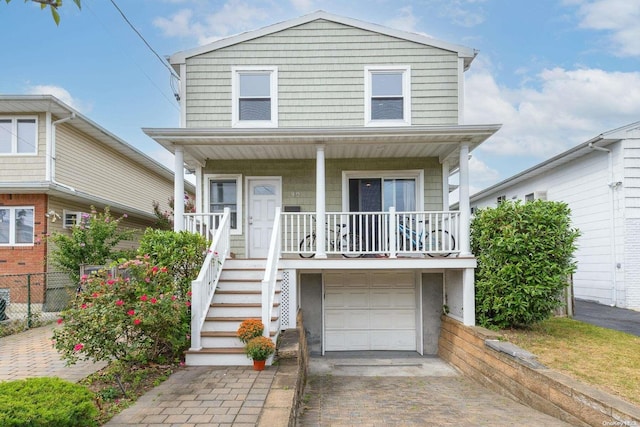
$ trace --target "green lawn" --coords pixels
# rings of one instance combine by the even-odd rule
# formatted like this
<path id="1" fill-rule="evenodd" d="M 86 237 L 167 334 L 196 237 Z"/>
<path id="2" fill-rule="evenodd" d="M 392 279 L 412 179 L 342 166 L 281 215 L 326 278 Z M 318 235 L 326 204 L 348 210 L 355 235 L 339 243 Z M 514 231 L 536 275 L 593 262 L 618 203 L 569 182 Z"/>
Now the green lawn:
<path id="1" fill-rule="evenodd" d="M 505 330 L 501 331 L 505 338 L 514 344 L 537 355 L 540 362 L 548 367 L 566 374 L 640 406 L 640 337 L 592 325 L 566 318 L 557 317 L 545 321 L 527 330 Z"/>

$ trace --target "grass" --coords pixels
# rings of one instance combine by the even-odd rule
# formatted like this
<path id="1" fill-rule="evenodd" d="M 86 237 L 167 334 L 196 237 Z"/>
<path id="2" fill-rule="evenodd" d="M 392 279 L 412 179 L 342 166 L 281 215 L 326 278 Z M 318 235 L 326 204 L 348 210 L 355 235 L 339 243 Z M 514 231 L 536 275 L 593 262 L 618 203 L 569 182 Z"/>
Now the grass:
<path id="1" fill-rule="evenodd" d="M 115 415 L 131 405 L 142 395 L 165 380 L 178 369 L 178 365 L 150 365 L 127 367 L 122 366 L 115 362 L 79 382 L 95 393 L 95 403 L 99 411 L 97 421 L 99 425 L 103 425 Z"/>
<path id="2" fill-rule="evenodd" d="M 540 362 L 550 368 L 575 378 L 636 405 L 640 405 L 640 378 L 637 370 L 640 365 L 640 337 L 592 325 L 567 318 L 554 317 L 528 329 L 520 330 L 506 330 L 500 331 L 506 339 L 516 345 L 537 355 Z"/>

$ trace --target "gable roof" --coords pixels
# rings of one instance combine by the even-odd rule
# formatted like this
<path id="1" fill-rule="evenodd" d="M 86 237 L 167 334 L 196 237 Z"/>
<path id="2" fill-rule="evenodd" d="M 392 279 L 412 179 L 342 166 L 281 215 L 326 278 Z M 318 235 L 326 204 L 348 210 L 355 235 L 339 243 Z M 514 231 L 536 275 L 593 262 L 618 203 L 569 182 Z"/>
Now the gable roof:
<path id="1" fill-rule="evenodd" d="M 336 15 L 320 10 L 303 16 L 225 38 L 216 41 L 196 48 L 178 52 L 170 56 L 169 61 L 179 73 L 178 65 L 185 63 L 188 58 L 268 35 L 317 20 L 325 20 L 357 28 L 382 34 L 401 39 L 454 52 L 456 52 L 460 58 L 464 58 L 464 68 L 467 69 L 478 52 L 474 49 L 442 41 L 420 34 L 393 29 L 379 25 Z"/>
<path id="2" fill-rule="evenodd" d="M 605 132 L 591 139 L 536 165 L 498 183 L 474 194 L 469 198 L 472 203 L 494 192 L 499 191 L 526 180 L 543 174 L 552 169 L 570 162 L 591 152 L 598 147 L 604 147 L 629 137 L 629 132 L 640 133 L 640 121 Z"/>

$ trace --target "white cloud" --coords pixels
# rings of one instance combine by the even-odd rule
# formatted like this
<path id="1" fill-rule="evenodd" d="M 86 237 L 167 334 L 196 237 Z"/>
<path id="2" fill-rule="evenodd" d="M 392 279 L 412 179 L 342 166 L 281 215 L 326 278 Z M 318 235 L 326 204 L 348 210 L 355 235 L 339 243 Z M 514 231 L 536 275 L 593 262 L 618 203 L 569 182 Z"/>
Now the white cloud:
<path id="1" fill-rule="evenodd" d="M 398 9 L 398 15 L 386 21 L 384 25 L 393 28 L 399 29 L 405 31 L 412 32 L 416 32 L 416 28 L 419 20 L 415 15 L 411 6 L 406 6 Z"/>
<path id="2" fill-rule="evenodd" d="M 26 89 L 26 94 L 37 95 L 51 95 L 73 108 L 84 113 L 91 111 L 91 107 L 72 97 L 68 91 L 62 87 L 53 85 L 33 85 Z"/>
<path id="3" fill-rule="evenodd" d="M 194 37 L 200 45 L 206 44 L 227 36 L 241 32 L 254 29 L 262 22 L 270 18 L 267 9 L 253 6 L 248 1 L 238 0 L 228 0 L 219 10 L 213 13 L 197 13 L 190 9 L 183 9 L 168 18 L 158 17 L 154 19 L 153 24 L 162 30 L 166 37 Z"/>
<path id="4" fill-rule="evenodd" d="M 567 4 L 578 4 L 578 13 L 581 18 L 580 26 L 581 28 L 607 31 L 615 53 L 620 56 L 640 56 L 640 24 L 640 3 L 636 0 L 603 0 L 587 1 L 584 0 L 567 2 Z"/>
<path id="5" fill-rule="evenodd" d="M 291 5 L 298 11 L 304 13 L 309 12 L 313 10 L 315 6 L 313 0 L 290 0 Z"/>
<path id="6" fill-rule="evenodd" d="M 482 69 L 470 73 L 466 82 L 465 123 L 502 123 L 502 129 L 478 149 L 499 156 L 529 156 L 542 160 L 606 131 L 636 121 L 640 118 L 640 92 L 634 89 L 640 87 L 640 72 L 609 72 L 598 69 L 584 69 L 568 70 L 561 68 L 545 69 L 527 86 L 515 89 L 498 86 L 489 69 Z"/>

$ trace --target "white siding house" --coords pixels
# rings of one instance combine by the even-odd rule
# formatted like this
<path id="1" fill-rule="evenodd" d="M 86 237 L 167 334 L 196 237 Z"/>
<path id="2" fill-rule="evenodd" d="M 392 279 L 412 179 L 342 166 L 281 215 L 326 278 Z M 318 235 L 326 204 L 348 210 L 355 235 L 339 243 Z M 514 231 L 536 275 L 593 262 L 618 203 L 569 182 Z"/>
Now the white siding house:
<path id="1" fill-rule="evenodd" d="M 577 270 L 573 278 L 574 293 L 576 298 L 640 311 L 640 121 L 600 135 L 529 169 L 473 195 L 470 203 L 472 210 L 495 206 L 500 198 L 507 200 L 545 199 L 566 202 L 572 211 L 572 225 L 581 231 L 576 254 Z"/>
<path id="2" fill-rule="evenodd" d="M 196 173 L 197 211 L 175 225 L 214 235 L 210 256 L 194 286 L 192 347 L 187 356 L 187 364 L 249 364 L 233 332 L 244 317 L 261 317 L 274 338 L 281 329 L 296 326 L 296 315 L 301 309 L 313 352 L 402 349 L 435 355 L 443 304 L 451 308 L 449 315 L 471 326 L 475 323 L 473 275 L 476 260 L 469 251 L 468 153 L 498 130 L 500 125 L 465 125 L 462 121 L 464 73 L 476 56 L 472 49 L 319 11 L 172 55 L 170 61 L 180 76 L 181 128 L 143 129 L 150 136 L 176 155 L 176 172 L 185 165 Z M 459 168 L 463 209 L 459 212 L 448 211 L 448 175 Z M 180 195 L 183 183 L 177 178 L 174 191 Z"/>

